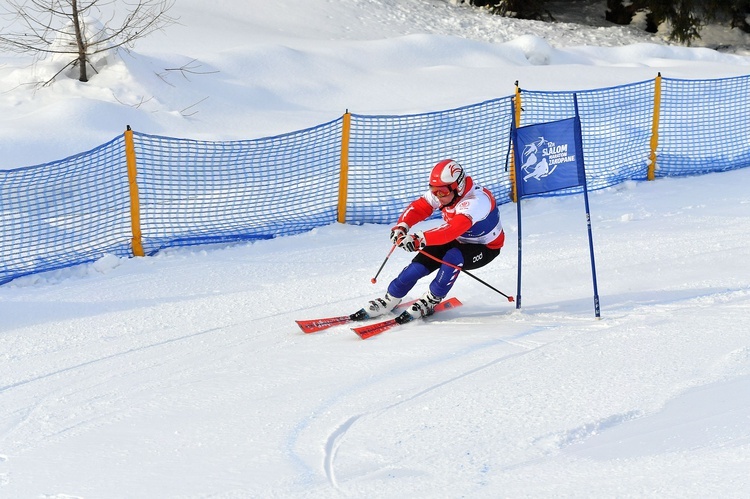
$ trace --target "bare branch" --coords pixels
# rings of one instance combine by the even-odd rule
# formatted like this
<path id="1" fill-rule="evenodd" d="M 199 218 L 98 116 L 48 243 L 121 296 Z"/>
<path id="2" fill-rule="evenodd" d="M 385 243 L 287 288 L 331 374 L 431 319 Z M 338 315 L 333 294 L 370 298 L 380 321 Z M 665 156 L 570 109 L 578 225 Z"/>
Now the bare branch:
<path id="1" fill-rule="evenodd" d="M 155 73 L 157 72 L 153 73 L 159 78 L 166 84 L 172 87 L 175 87 L 175 85 L 167 81 L 166 76 L 166 72 L 160 73 Z"/>
<path id="2" fill-rule="evenodd" d="M 190 117 L 198 113 L 198 111 L 197 110 L 190 113 L 186 113 L 186 111 L 200 104 L 208 99 L 210 97 L 206 97 L 189 106 L 181 110 L 180 113 L 183 117 Z"/>
<path id="3" fill-rule="evenodd" d="M 139 109 L 141 105 L 150 101 L 153 99 L 153 96 L 146 99 L 145 96 L 142 96 L 137 104 L 127 104 L 123 102 L 113 93 L 113 96 L 117 102 L 123 105 L 135 108 L 135 109 Z"/>
<path id="4" fill-rule="evenodd" d="M 189 81 L 187 74 L 192 74 L 201 75 L 218 73 L 220 71 L 197 71 L 201 64 L 196 64 L 198 59 L 192 59 L 192 60 L 178 68 L 165 68 L 165 72 L 177 71 L 181 73 L 184 78 Z"/>
<path id="5" fill-rule="evenodd" d="M 71 66 L 75 65 L 78 61 L 74 59 L 67 64 L 56 73 L 49 79 L 41 85 L 44 87 L 45 86 L 49 86 L 59 74 L 60 74 L 66 69 Z"/>

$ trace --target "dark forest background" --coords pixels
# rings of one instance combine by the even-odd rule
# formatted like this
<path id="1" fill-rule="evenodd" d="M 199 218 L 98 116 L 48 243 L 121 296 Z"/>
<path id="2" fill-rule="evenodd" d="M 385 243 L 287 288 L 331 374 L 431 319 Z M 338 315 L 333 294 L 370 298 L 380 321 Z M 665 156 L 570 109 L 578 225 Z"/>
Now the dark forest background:
<path id="1" fill-rule="evenodd" d="M 750 0 L 603 0 L 596 2 L 601 4 L 603 19 L 621 25 L 629 25 L 638 14 L 645 14 L 647 32 L 656 33 L 662 24 L 668 23 L 668 31 L 670 40 L 688 44 L 700 36 L 701 28 L 709 23 L 720 22 L 750 33 L 750 25 L 747 18 L 750 13 Z M 592 0 L 504 0 L 461 0 L 461 3 L 486 8 L 494 14 L 522 19 L 546 21 L 554 21 L 556 17 L 550 12 L 553 3 L 556 11 L 580 8 L 583 3 L 591 4 Z"/>

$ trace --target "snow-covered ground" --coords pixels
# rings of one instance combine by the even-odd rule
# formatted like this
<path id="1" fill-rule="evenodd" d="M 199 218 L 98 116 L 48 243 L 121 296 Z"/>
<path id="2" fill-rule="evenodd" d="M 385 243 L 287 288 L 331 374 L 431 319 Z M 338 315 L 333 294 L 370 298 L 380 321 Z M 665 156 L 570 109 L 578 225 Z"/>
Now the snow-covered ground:
<path id="1" fill-rule="evenodd" d="M 93 264 L 19 279 L 0 288 L 0 498 L 479 497 L 747 497 L 750 493 L 750 202 L 750 169 L 700 177 L 625 184 L 590 194 L 602 319 L 595 321 L 583 199 L 579 196 L 524 201 L 523 309 L 519 310 L 477 282 L 462 276 L 454 288 L 464 307 L 363 341 L 344 326 L 305 336 L 293 320 L 351 313 L 377 294 L 410 258 L 400 250 L 392 256 L 375 286 L 369 282 L 389 249 L 388 226 L 327 226 L 302 235 L 254 243 L 169 250 L 142 260 L 106 257 Z M 311 126 L 339 116 L 347 108 L 360 114 L 401 114 L 444 109 L 511 94 L 516 79 L 526 88 L 560 90 L 594 88 L 655 77 L 712 78 L 748 74 L 750 58 L 706 49 L 670 46 L 629 28 L 513 21 L 438 0 L 214 0 L 179 0 L 174 10 L 182 23 L 144 41 L 84 84 L 64 79 L 37 90 L 24 85 L 46 70 L 18 56 L 0 55 L 0 155 L 4 169 L 58 159 L 97 146 L 130 126 L 142 132 L 202 139 L 254 138 Z M 505 204 L 501 211 L 509 239 L 499 259 L 474 274 L 509 294 L 516 292 L 516 207 Z M 192 72 L 173 71 L 188 64 Z"/>

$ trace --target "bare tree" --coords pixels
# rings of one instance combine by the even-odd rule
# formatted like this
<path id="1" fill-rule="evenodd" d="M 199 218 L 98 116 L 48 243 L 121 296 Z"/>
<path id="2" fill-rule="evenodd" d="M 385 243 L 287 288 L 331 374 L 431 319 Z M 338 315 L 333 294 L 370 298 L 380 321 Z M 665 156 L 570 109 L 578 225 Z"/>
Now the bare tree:
<path id="1" fill-rule="evenodd" d="M 87 66 L 95 68 L 92 63 L 92 57 L 115 50 L 120 47 L 132 47 L 135 41 L 176 22 L 175 18 L 169 17 L 167 13 L 174 4 L 175 0 L 3 0 L 4 6 L 0 7 L 1 16 L 8 21 L 8 31 L 0 30 L 0 47 L 19 53 L 31 53 L 40 60 L 50 55 L 64 58 L 65 64 L 50 81 L 67 68 L 74 65 L 78 66 L 79 81 L 88 82 Z"/>

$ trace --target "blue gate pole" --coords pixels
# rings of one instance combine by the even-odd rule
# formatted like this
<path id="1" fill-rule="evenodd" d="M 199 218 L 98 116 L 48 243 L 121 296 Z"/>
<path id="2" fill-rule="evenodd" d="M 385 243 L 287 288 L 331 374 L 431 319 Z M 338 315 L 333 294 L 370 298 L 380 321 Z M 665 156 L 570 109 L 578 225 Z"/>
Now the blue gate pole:
<path id="1" fill-rule="evenodd" d="M 600 316 L 600 307 L 597 283 L 594 251 L 591 220 L 586 179 L 583 154 L 581 125 L 578 107 L 577 95 L 573 93 L 575 111 L 576 143 L 576 147 L 580 156 L 579 166 L 583 179 L 583 189 L 589 245 L 593 284 L 595 317 L 599 320 Z"/>
<path id="2" fill-rule="evenodd" d="M 512 106 L 511 123 L 511 135 L 513 143 L 514 155 L 513 165 L 516 188 L 517 223 L 518 239 L 517 286 L 516 300 L 516 309 L 520 309 L 521 305 L 521 277 L 522 273 L 521 269 L 522 265 L 522 234 L 521 211 L 521 184 L 519 180 L 520 176 L 517 168 L 518 162 L 521 156 L 519 154 L 515 120 L 516 106 L 515 101 L 511 101 Z"/>

